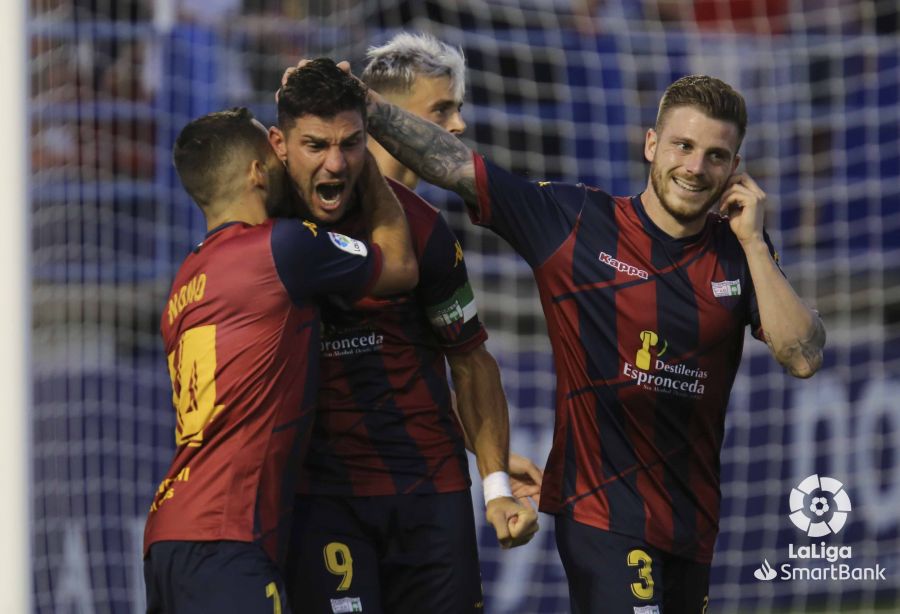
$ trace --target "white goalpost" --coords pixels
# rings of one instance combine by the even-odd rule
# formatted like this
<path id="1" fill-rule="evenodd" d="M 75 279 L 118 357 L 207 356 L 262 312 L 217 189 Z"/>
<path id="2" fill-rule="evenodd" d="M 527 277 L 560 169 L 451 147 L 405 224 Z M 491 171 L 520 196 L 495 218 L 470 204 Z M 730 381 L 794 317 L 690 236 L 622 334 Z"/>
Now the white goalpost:
<path id="1" fill-rule="evenodd" d="M 26 137 L 28 122 L 26 103 L 26 2 L 9 2 L 0 7 L 0 70 L 6 90 L 0 105 L 4 119 L 0 133 L 7 152 L 0 170 L 0 187 L 3 191 L 4 213 L 3 235 L 0 239 L 0 275 L 5 287 L 2 311 L 0 315 L 0 336 L 6 349 L 0 368 L 0 387 L 4 392 L 5 400 L 0 429 L 0 487 L 4 502 L 0 509 L 3 551 L 0 561 L 0 611 L 26 613 L 31 611 L 30 520 L 29 454 L 31 438 L 29 425 L 30 387 L 30 340 L 29 228 L 29 201 L 27 188 L 28 154 Z"/>

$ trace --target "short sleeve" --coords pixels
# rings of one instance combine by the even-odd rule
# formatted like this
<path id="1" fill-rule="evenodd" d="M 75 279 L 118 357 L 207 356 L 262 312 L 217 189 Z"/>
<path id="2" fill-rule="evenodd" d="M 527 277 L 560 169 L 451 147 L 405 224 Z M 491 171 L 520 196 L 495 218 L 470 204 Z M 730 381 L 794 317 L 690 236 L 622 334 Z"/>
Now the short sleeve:
<path id="1" fill-rule="evenodd" d="M 747 284 L 749 288 L 749 315 L 751 328 L 751 332 L 756 339 L 764 340 L 764 333 L 761 323 L 758 304 L 754 285 L 748 271 L 747 276 Z M 780 262 L 780 257 L 771 240 L 767 232 L 764 230 L 764 239 L 773 258 L 782 275 L 784 275 Z"/>
<path id="2" fill-rule="evenodd" d="M 380 275 L 382 264 L 381 250 L 376 246 L 320 227 L 315 223 L 300 219 L 279 219 L 274 222 L 271 238 L 271 248 L 276 269 L 293 302 L 298 304 L 311 297 L 329 294 L 340 294 L 352 300 L 365 295 Z"/>
<path id="3" fill-rule="evenodd" d="M 420 283 L 416 291 L 417 297 L 423 305 L 432 328 L 443 349 L 448 353 L 469 351 L 486 341 L 487 335 L 478 317 L 474 295 L 468 277 L 462 248 L 443 217 L 435 215 L 432 229 L 420 259 Z"/>
<path id="4" fill-rule="evenodd" d="M 586 190 L 583 186 L 545 181 L 531 182 L 515 175 L 486 160 L 477 154 L 473 154 L 476 176 L 477 206 L 468 208 L 473 223 L 491 228 L 502 237 L 535 269 L 557 250 L 572 232 L 586 200 Z"/>

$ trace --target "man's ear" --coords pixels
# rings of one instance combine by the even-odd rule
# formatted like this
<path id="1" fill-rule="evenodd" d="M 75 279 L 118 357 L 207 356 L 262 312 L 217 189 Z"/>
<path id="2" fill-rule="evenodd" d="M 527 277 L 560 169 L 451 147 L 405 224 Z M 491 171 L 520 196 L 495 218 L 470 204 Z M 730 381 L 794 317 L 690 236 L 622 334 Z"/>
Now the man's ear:
<path id="1" fill-rule="evenodd" d="M 651 128 L 646 131 L 644 151 L 645 159 L 649 162 L 653 162 L 658 142 L 658 136 L 655 130 Z"/>
<path id="2" fill-rule="evenodd" d="M 271 126 L 268 131 L 268 135 L 269 141 L 276 154 L 282 162 L 286 162 L 287 158 L 287 153 L 286 138 L 281 129 L 276 126 Z"/>
<path id="3" fill-rule="evenodd" d="M 255 159 L 250 164 L 248 179 L 253 187 L 268 190 L 268 172 L 265 163 Z"/>

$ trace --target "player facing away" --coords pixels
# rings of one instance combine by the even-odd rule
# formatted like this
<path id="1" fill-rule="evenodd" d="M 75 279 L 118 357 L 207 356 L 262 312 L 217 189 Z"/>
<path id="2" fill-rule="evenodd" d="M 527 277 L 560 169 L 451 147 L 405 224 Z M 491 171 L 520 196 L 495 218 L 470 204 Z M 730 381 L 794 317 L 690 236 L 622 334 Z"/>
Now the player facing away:
<path id="1" fill-rule="evenodd" d="M 393 104 L 432 122 L 454 135 L 461 136 L 467 126 L 461 114 L 465 92 L 465 59 L 460 49 L 451 46 L 428 34 L 415 34 L 400 32 L 383 45 L 370 47 L 366 55 L 368 62 L 360 77 L 363 82 Z M 476 370 L 470 379 L 479 393 L 465 396 L 460 405 L 458 396 L 451 395 L 455 409 L 474 414 L 463 425 L 478 420 L 475 403 L 491 402 L 504 405 L 503 414 L 508 415 L 498 365 L 482 343 L 470 352 L 457 356 L 454 360 L 458 368 L 470 363 Z M 529 459 L 510 451 L 509 456 L 509 478 L 512 491 L 518 499 L 530 497 L 538 501 L 543 472 Z M 401 183 L 410 189 L 416 189 L 419 179 L 416 174 L 393 157 L 373 139 L 369 139 L 368 146 L 384 175 Z M 498 481 L 502 488 L 508 478 L 501 473 L 488 478 L 488 490 L 491 495 L 506 491 L 494 490 L 493 482 Z M 488 477 L 491 463 L 485 456 L 491 451 L 482 449 L 479 467 L 481 477 Z M 502 419 L 493 435 L 499 441 L 508 441 L 508 434 L 504 432 L 506 420 Z M 477 454 L 472 438 L 465 432 L 467 449 Z"/>
<path id="2" fill-rule="evenodd" d="M 718 527 L 720 498 L 719 453 L 722 443 L 726 405 L 741 356 L 745 325 L 768 345 L 776 360 L 796 377 L 811 377 L 821 365 L 825 333 L 817 314 L 802 303 L 782 273 L 763 226 L 766 195 L 749 175 L 736 172 L 747 120 L 744 99 L 722 80 L 704 76 L 687 76 L 671 84 L 662 98 L 655 126 L 647 131 L 643 150 L 651 171 L 644 191 L 633 197 L 613 197 L 594 187 L 550 182 L 529 183 L 473 153 L 458 139 L 372 94 L 368 130 L 386 149 L 425 180 L 459 193 L 467 203 L 471 219 L 503 236 L 531 266 L 538 285 L 554 355 L 557 378 L 555 433 L 542 487 L 541 510 L 555 515 L 558 548 L 567 574 L 574 613 L 617 612 L 700 613 L 708 601 L 709 568 Z"/>
<path id="3" fill-rule="evenodd" d="M 411 291 L 381 299 L 369 296 L 356 301 L 335 300 L 324 309 L 319 404 L 309 451 L 300 481 L 287 572 L 292 607 L 316 612 L 353 611 L 393 613 L 416 612 L 476 612 L 483 607 L 467 459 L 460 425 L 452 412 L 445 364 L 449 361 L 461 397 L 483 397 L 478 370 L 488 369 L 477 352 L 487 337 L 477 315 L 460 247 L 439 212 L 399 183 L 391 182 L 409 221 L 420 272 L 418 285 Z M 351 234 L 363 223 L 355 197 L 354 175 L 365 153 L 366 97 L 363 91 L 355 109 L 337 112 L 320 100 L 324 93 L 353 79 L 330 61 L 320 58 L 293 72 L 283 85 L 278 96 L 278 128 L 270 129 L 270 138 L 308 212 L 322 227 Z M 506 471 L 508 426 L 505 401 L 487 397 L 475 413 L 462 412 L 467 431 L 475 434 L 480 465 L 486 473 Z M 488 515 L 505 546 L 524 544 L 536 529 L 536 511 L 519 503 L 508 491 L 488 502 Z M 331 129 L 323 124 L 334 116 Z"/>
<path id="4" fill-rule="evenodd" d="M 350 299 L 367 293 L 390 294 L 413 287 L 418 277 L 407 224 L 398 203 L 370 159 L 364 172 L 367 195 L 363 209 L 371 230 L 371 244 L 323 229 L 308 220 L 267 219 L 267 210 L 285 194 L 285 171 L 268 142 L 266 130 L 245 108 L 209 114 L 186 125 L 174 146 L 174 163 L 182 183 L 205 215 L 208 232 L 180 267 L 162 315 L 161 328 L 173 389 L 173 403 L 177 414 L 174 458 L 151 504 L 144 537 L 145 575 L 149 613 L 230 612 L 234 614 L 288 612 L 284 583 L 277 567 L 286 545 L 298 459 L 306 450 L 316 397 L 320 324 L 318 301 L 327 294 L 342 294 Z"/>

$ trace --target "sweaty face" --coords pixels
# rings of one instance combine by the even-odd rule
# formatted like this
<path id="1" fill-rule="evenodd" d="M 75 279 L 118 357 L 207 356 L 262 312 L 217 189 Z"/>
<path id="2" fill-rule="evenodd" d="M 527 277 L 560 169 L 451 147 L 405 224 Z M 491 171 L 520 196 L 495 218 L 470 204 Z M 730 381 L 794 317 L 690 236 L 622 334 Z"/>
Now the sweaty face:
<path id="1" fill-rule="evenodd" d="M 645 146 L 645 155 L 651 163 L 650 176 L 653 192 L 658 205 L 669 216 L 682 225 L 690 224 L 704 218 L 714 204 L 718 201 L 739 161 L 737 150 L 739 146 L 738 127 L 733 123 L 711 118 L 695 107 L 675 107 L 665 115 L 659 133 L 652 130 L 648 131 Z"/>
<path id="2" fill-rule="evenodd" d="M 341 219 L 352 202 L 354 186 L 364 166 L 366 147 L 365 127 L 360 113 L 353 111 L 343 111 L 330 118 L 306 115 L 295 120 L 293 126 L 284 133 L 274 127 L 270 132 L 270 140 L 278 155 L 285 163 L 290 181 L 313 217 L 324 223 L 334 223 Z"/>
<path id="3" fill-rule="evenodd" d="M 408 111 L 434 123 L 454 134 L 462 134 L 466 127 L 461 115 L 462 101 L 455 98 L 449 77 L 430 77 L 420 76 L 415 79 L 409 93 L 400 97 L 396 103 Z"/>

